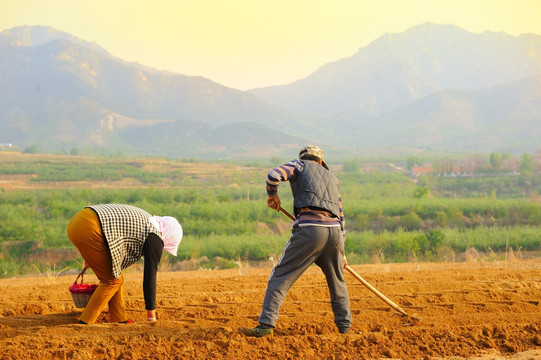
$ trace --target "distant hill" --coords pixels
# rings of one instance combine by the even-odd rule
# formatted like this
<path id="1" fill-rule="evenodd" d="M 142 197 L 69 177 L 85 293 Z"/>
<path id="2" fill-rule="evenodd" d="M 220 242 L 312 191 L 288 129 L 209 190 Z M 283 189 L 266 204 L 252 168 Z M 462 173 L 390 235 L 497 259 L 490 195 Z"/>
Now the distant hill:
<path id="1" fill-rule="evenodd" d="M 541 35 L 524 35 L 516 37 L 501 33 L 486 32 L 481 34 L 472 34 L 453 25 L 439 25 L 427 23 L 398 34 L 385 34 L 350 57 L 323 66 L 308 77 L 287 85 L 255 89 L 250 92 L 270 102 L 299 112 L 318 114 L 345 114 L 365 116 L 378 116 L 411 103 L 442 89 L 479 90 L 502 84 L 513 82 L 541 74 Z"/>
<path id="2" fill-rule="evenodd" d="M 175 131 L 178 141 L 169 142 L 170 156 L 184 156 L 185 152 L 194 148 L 209 149 L 215 146 L 204 141 L 209 135 L 205 133 L 192 137 L 200 141 L 187 148 L 183 140 L 194 130 L 221 132 L 233 142 L 227 144 L 219 143 L 227 148 L 220 155 L 227 154 L 229 149 L 242 143 L 244 136 L 260 136 L 266 128 L 275 135 L 272 144 L 276 148 L 298 146 L 306 141 L 286 134 L 307 117 L 279 109 L 248 93 L 229 88 L 200 77 L 193 77 L 159 71 L 136 64 L 128 63 L 114 57 L 99 47 L 46 27 L 27 27 L 1 32 L 0 81 L 3 85 L 0 90 L 0 142 L 10 142 L 23 146 L 37 144 L 40 149 L 51 150 L 76 146 L 88 147 L 123 148 L 130 152 L 149 149 L 122 135 L 129 133 L 140 139 L 159 133 L 154 127 L 172 127 L 164 132 Z M 242 128 L 229 126 L 236 123 L 259 124 Z M 147 139 L 153 143 L 161 143 L 160 139 Z M 247 133 L 249 129 L 258 129 L 256 134 Z M 163 153 L 159 147 L 149 151 Z M 267 138 L 261 138 L 260 143 L 265 144 Z M 277 129 L 272 129 L 266 124 L 271 124 Z M 227 133 L 239 130 L 236 134 Z"/>
<path id="3" fill-rule="evenodd" d="M 317 143 L 334 153 L 354 154 L 386 148 L 408 151 L 412 149 L 488 152 L 496 151 L 529 152 L 539 149 L 541 113 L 541 36 L 532 34 L 518 36 L 489 32 L 474 35 L 455 26 L 426 23 L 399 34 L 386 34 L 348 58 L 324 65 L 310 76 L 287 85 L 241 91 L 229 88 L 204 78 L 161 71 L 117 58 L 98 45 L 49 27 L 39 26 L 16 27 L 0 34 L 0 143 L 8 142 L 23 147 L 33 145 L 44 151 L 69 151 L 72 147 L 175 157 L 225 157 L 288 154 L 307 143 Z"/>
<path id="4" fill-rule="evenodd" d="M 112 56 L 104 49 L 96 44 L 85 41 L 65 32 L 58 31 L 54 28 L 42 26 L 22 26 L 6 30 L 0 33 L 0 48 L 3 48 L 11 46 L 17 46 L 32 47 L 44 45 L 54 40 L 66 40 L 76 45 L 82 46 L 107 56 Z"/>
<path id="5" fill-rule="evenodd" d="M 375 146 L 391 133 L 395 134 L 394 145 L 404 147 L 447 148 L 459 151 L 478 151 L 482 149 L 493 149 L 496 143 L 499 150 L 513 153 L 532 152 L 541 148 L 541 75 L 509 84 L 496 86 L 488 89 L 475 91 L 457 90 L 440 90 L 420 100 L 377 118 L 365 126 L 357 135 L 361 142 Z"/>

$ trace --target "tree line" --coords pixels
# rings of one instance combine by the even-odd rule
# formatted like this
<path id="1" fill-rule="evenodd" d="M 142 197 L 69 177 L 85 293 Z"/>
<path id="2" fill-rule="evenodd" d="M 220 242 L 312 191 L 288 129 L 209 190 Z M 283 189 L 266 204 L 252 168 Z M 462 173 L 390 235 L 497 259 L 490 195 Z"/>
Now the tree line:
<path id="1" fill-rule="evenodd" d="M 266 261 L 271 257 L 278 257 L 288 237 L 289 219 L 266 207 L 265 176 L 270 167 L 249 167 L 208 175 L 190 173 L 176 163 L 166 163 L 163 171 L 142 162 L 104 159 L 91 165 L 77 162 L 42 162 L 38 171 L 30 165 L 14 164 L 0 165 L 0 173 L 38 172 L 44 175 L 62 171 L 67 174 L 98 168 L 103 177 L 115 181 L 109 174 L 122 170 L 124 176 L 139 176 L 144 180 L 149 172 L 157 176 L 144 186 L 134 188 L 11 190 L 0 189 L 0 277 L 13 276 L 35 271 L 35 266 L 77 267 L 81 260 L 67 236 L 66 227 L 72 216 L 86 205 L 104 203 L 124 203 L 138 206 L 156 215 L 176 216 L 183 226 L 185 235 L 176 258 L 167 258 L 170 264 L 191 259 L 227 259 L 221 266 L 229 266 L 238 259 L 245 261 Z M 470 248 L 486 252 L 500 252 L 510 250 L 539 251 L 541 246 L 541 209 L 540 205 L 541 182 L 538 176 L 527 178 L 496 176 L 489 181 L 474 179 L 442 178 L 431 174 L 413 181 L 406 173 L 373 171 L 368 172 L 351 165 L 335 172 L 340 181 L 346 222 L 346 246 L 348 259 L 352 264 L 370 262 L 376 257 L 381 261 L 444 260 L 454 254 L 455 259 Z M 39 255 L 50 251 L 71 254 L 53 264 L 38 263 Z M 288 185 L 284 184 L 279 191 L 285 208 L 291 210 L 292 199 Z"/>

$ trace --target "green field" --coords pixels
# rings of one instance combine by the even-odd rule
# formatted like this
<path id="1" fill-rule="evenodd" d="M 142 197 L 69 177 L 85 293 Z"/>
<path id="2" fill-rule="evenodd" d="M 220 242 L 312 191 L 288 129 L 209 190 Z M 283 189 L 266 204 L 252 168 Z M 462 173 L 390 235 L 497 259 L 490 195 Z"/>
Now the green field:
<path id="1" fill-rule="evenodd" d="M 265 176 L 276 160 L 251 166 L 156 159 L 125 159 L 23 155 L 3 158 L 0 166 L 0 207 L 0 278 L 81 266 L 81 260 L 66 234 L 66 227 L 72 216 L 86 205 L 105 203 L 123 203 L 138 206 L 153 214 L 175 216 L 181 223 L 185 233 L 177 258 L 164 254 L 166 265 L 173 269 L 184 268 L 180 264 L 211 268 L 235 266 L 235 261 L 256 262 L 277 259 L 288 237 L 290 222 L 285 216 L 266 207 Z M 485 259 L 500 259 L 511 253 L 527 256 L 541 249 L 541 209 L 540 204 L 541 182 L 539 176 L 499 176 L 488 174 L 473 178 L 423 177 L 416 183 L 403 172 L 364 171 L 364 166 L 343 166 L 334 164 L 340 183 L 347 229 L 346 244 L 349 263 L 425 261 L 460 261 L 472 256 Z M 288 184 L 283 184 L 279 191 L 285 208 L 291 210 L 292 200 Z M 9 186 L 9 179 L 27 178 L 24 187 Z"/>

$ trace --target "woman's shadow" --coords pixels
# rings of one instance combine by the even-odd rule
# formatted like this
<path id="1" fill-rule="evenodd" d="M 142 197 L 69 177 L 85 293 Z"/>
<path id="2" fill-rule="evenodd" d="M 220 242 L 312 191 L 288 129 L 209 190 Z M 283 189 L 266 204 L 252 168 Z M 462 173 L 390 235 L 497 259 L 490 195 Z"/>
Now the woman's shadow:
<path id="1" fill-rule="evenodd" d="M 10 338 L 24 334 L 34 333 L 52 327 L 68 325 L 76 325 L 77 318 L 80 314 L 80 311 L 72 311 L 67 313 L 63 313 L 40 315 L 41 314 L 31 315 L 23 314 L 15 316 L 0 317 L 0 340 Z"/>

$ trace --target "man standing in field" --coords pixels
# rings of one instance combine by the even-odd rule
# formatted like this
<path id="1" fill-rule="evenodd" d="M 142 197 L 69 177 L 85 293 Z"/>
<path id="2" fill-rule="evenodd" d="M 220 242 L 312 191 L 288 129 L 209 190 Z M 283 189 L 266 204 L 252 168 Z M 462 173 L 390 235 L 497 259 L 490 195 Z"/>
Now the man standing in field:
<path id="1" fill-rule="evenodd" d="M 240 328 L 246 336 L 261 337 L 272 334 L 279 316 L 279 310 L 289 289 L 308 267 L 314 263 L 320 267 L 325 275 L 330 293 L 332 309 L 335 323 L 340 333 L 348 333 L 351 326 L 351 315 L 348 290 L 344 277 L 344 269 L 347 264 L 344 253 L 345 235 L 344 219 L 338 180 L 329 170 L 323 159 L 323 151 L 317 146 L 308 146 L 300 150 L 298 158 L 268 172 L 266 187 L 268 196 L 267 206 L 279 211 L 281 204 L 277 191 L 280 182 L 289 180 L 293 194 L 295 220 L 290 238 L 277 264 L 270 275 L 259 320 L 259 325 L 254 328 Z"/>

